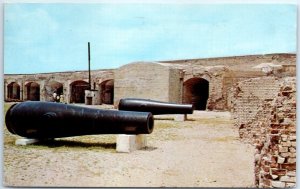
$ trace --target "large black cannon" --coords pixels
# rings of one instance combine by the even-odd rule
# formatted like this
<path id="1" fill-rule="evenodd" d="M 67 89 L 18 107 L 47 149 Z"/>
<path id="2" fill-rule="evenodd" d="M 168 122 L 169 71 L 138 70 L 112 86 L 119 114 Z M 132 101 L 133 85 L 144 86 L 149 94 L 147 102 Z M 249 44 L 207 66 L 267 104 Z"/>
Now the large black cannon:
<path id="1" fill-rule="evenodd" d="M 194 109 L 193 105 L 191 104 L 183 104 L 169 103 L 158 101 L 144 99 L 134 98 L 125 98 L 120 100 L 118 107 L 119 110 L 135 111 L 144 112 L 150 112 L 154 115 L 167 114 L 192 114 Z"/>
<path id="2" fill-rule="evenodd" d="M 22 103 L 16 104 L 10 107 L 6 114 L 5 119 L 6 125 L 9 131 L 14 134 L 29 138 L 36 138 L 40 139 L 45 138 L 54 138 L 74 136 L 97 134 L 150 134 L 153 130 L 153 117 L 151 113 L 147 112 L 138 112 L 124 111 L 106 110 L 87 108 L 78 106 L 49 102 L 38 102 L 28 101 Z"/>

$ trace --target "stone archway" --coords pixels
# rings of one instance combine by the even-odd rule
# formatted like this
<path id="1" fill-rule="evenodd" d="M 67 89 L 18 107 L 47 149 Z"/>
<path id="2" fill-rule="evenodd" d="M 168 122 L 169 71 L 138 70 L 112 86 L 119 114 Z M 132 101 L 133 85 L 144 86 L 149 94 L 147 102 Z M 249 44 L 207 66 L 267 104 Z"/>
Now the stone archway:
<path id="1" fill-rule="evenodd" d="M 27 94 L 27 100 L 35 101 L 39 101 L 40 99 L 40 85 L 38 83 L 34 82 L 30 82 L 25 85 L 25 89 Z"/>
<path id="2" fill-rule="evenodd" d="M 54 101 L 53 97 L 53 93 L 56 93 L 58 95 L 62 95 L 63 93 L 63 84 L 59 82 L 55 81 L 51 81 L 45 85 L 45 93 L 47 101 Z"/>
<path id="3" fill-rule="evenodd" d="M 85 90 L 88 90 L 89 88 L 89 83 L 85 81 L 81 80 L 76 80 L 78 81 L 75 81 L 70 84 L 71 94 L 70 99 L 70 103 L 85 103 Z"/>
<path id="4" fill-rule="evenodd" d="M 7 96 L 8 100 L 14 99 L 15 100 L 20 100 L 20 86 L 19 84 L 15 82 L 11 82 L 11 83 L 7 85 Z"/>
<path id="5" fill-rule="evenodd" d="M 100 91 L 101 91 L 100 95 L 101 103 L 106 104 L 113 104 L 114 100 L 114 81 L 112 78 L 111 80 L 107 80 L 102 82 L 100 85 Z"/>
<path id="6" fill-rule="evenodd" d="M 200 78 L 191 78 L 184 82 L 183 87 L 183 103 L 193 104 L 195 109 L 198 110 L 205 110 L 206 108 L 207 102 L 209 95 L 209 83 L 206 79 Z"/>

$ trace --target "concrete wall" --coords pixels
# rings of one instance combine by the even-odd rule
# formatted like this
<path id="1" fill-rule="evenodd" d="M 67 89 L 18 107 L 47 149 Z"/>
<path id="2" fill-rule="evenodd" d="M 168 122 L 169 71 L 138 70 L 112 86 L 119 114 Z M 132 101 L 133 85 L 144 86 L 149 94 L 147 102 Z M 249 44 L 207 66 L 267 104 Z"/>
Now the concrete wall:
<path id="1" fill-rule="evenodd" d="M 114 101 L 115 107 L 121 98 L 142 98 L 170 102 L 181 102 L 181 95 L 180 76 L 181 78 L 180 70 L 170 68 L 167 66 L 163 66 L 159 64 L 155 63 L 146 62 L 140 63 L 134 63 L 126 65 L 121 67 L 115 71 L 115 88 L 114 92 L 115 96 Z"/>
<path id="2" fill-rule="evenodd" d="M 182 103 L 183 84 L 183 74 L 182 70 L 171 68 L 169 70 L 169 92 L 168 90 L 169 96 L 169 102 L 178 103 Z"/>

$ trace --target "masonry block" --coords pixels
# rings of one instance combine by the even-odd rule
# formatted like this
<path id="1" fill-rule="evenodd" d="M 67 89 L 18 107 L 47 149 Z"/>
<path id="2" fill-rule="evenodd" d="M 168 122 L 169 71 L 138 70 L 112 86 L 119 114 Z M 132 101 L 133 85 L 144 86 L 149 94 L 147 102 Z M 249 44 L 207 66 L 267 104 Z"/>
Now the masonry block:
<path id="1" fill-rule="evenodd" d="M 187 114 L 178 114 L 177 116 L 177 113 L 174 117 L 174 121 L 186 121 L 187 119 Z"/>
<path id="2" fill-rule="evenodd" d="M 296 177 L 296 171 L 289 171 L 288 173 L 287 171 L 287 176 L 291 176 Z"/>
<path id="3" fill-rule="evenodd" d="M 284 188 L 285 187 L 285 183 L 280 181 L 272 181 L 271 184 L 272 182 L 272 187 L 279 188 Z"/>
<path id="4" fill-rule="evenodd" d="M 123 152 L 128 153 L 133 151 L 138 150 L 146 146 L 147 144 L 146 135 L 142 134 L 137 135 L 133 135 L 119 134 L 121 135 L 117 135 L 117 144 L 116 151 L 119 152 Z"/>
<path id="5" fill-rule="evenodd" d="M 17 139 L 15 142 L 15 145 L 25 145 L 23 146 L 33 144 L 38 142 L 41 140 L 36 139 L 22 138 L 21 139 Z"/>
<path id="6" fill-rule="evenodd" d="M 290 187 L 288 188 L 292 187 L 296 187 L 296 183 L 286 183 L 286 187 Z"/>
<path id="7" fill-rule="evenodd" d="M 285 158 L 278 156 L 278 158 L 277 163 L 281 164 L 285 162 Z"/>
<path id="8" fill-rule="evenodd" d="M 296 177 L 288 176 L 282 176 L 281 178 L 280 176 L 280 181 L 285 182 L 294 182 L 295 184 L 296 180 Z"/>

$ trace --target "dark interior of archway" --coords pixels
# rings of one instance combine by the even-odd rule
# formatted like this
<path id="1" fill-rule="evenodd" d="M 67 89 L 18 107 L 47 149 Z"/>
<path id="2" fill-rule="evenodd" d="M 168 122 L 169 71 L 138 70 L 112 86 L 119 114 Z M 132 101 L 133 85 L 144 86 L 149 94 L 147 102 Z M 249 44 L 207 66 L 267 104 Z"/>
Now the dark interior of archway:
<path id="1" fill-rule="evenodd" d="M 16 99 L 20 100 L 20 87 L 17 83 L 13 82 L 14 83 L 10 83 L 7 87 L 7 97 L 10 99 Z"/>
<path id="2" fill-rule="evenodd" d="M 72 85 L 71 83 L 71 103 L 84 103 L 85 101 L 85 90 L 88 90 L 89 88 L 89 84 L 87 82 L 83 81 L 76 81 L 75 83 L 74 81 Z"/>
<path id="3" fill-rule="evenodd" d="M 52 95 L 54 92 L 58 95 L 64 94 L 63 93 L 63 84 L 58 82 L 54 82 L 56 81 L 52 82 L 49 84 L 49 89 L 48 89 L 50 94 Z"/>
<path id="4" fill-rule="evenodd" d="M 112 80 L 107 80 L 109 81 L 104 81 L 106 82 L 101 83 L 101 102 L 105 104 L 113 104 L 114 94 L 114 81 Z"/>
<path id="5" fill-rule="evenodd" d="M 183 101 L 184 103 L 193 104 L 195 109 L 198 110 L 205 110 L 209 94 L 209 83 L 207 80 L 200 78 L 194 78 L 187 80 L 184 84 L 184 97 Z"/>
<path id="6" fill-rule="evenodd" d="M 53 94 L 55 93 L 59 96 L 63 94 L 63 84 L 59 82 L 56 81 L 53 81 L 49 82 L 49 83 L 45 85 L 45 92 L 47 96 L 47 100 L 52 101 L 56 101 L 53 98 Z"/>
<path id="7" fill-rule="evenodd" d="M 62 95 L 63 93 L 63 86 L 61 86 L 56 89 L 57 95 Z"/>
<path id="8" fill-rule="evenodd" d="M 46 94 L 52 97 L 53 93 L 57 93 L 55 94 L 59 95 L 63 94 L 63 84 L 55 81 L 53 81 L 49 83 L 45 86 L 45 90 Z"/>
<path id="9" fill-rule="evenodd" d="M 30 83 L 26 85 L 27 89 L 27 100 L 35 101 L 39 101 L 40 99 L 40 86 L 36 83 Z"/>

